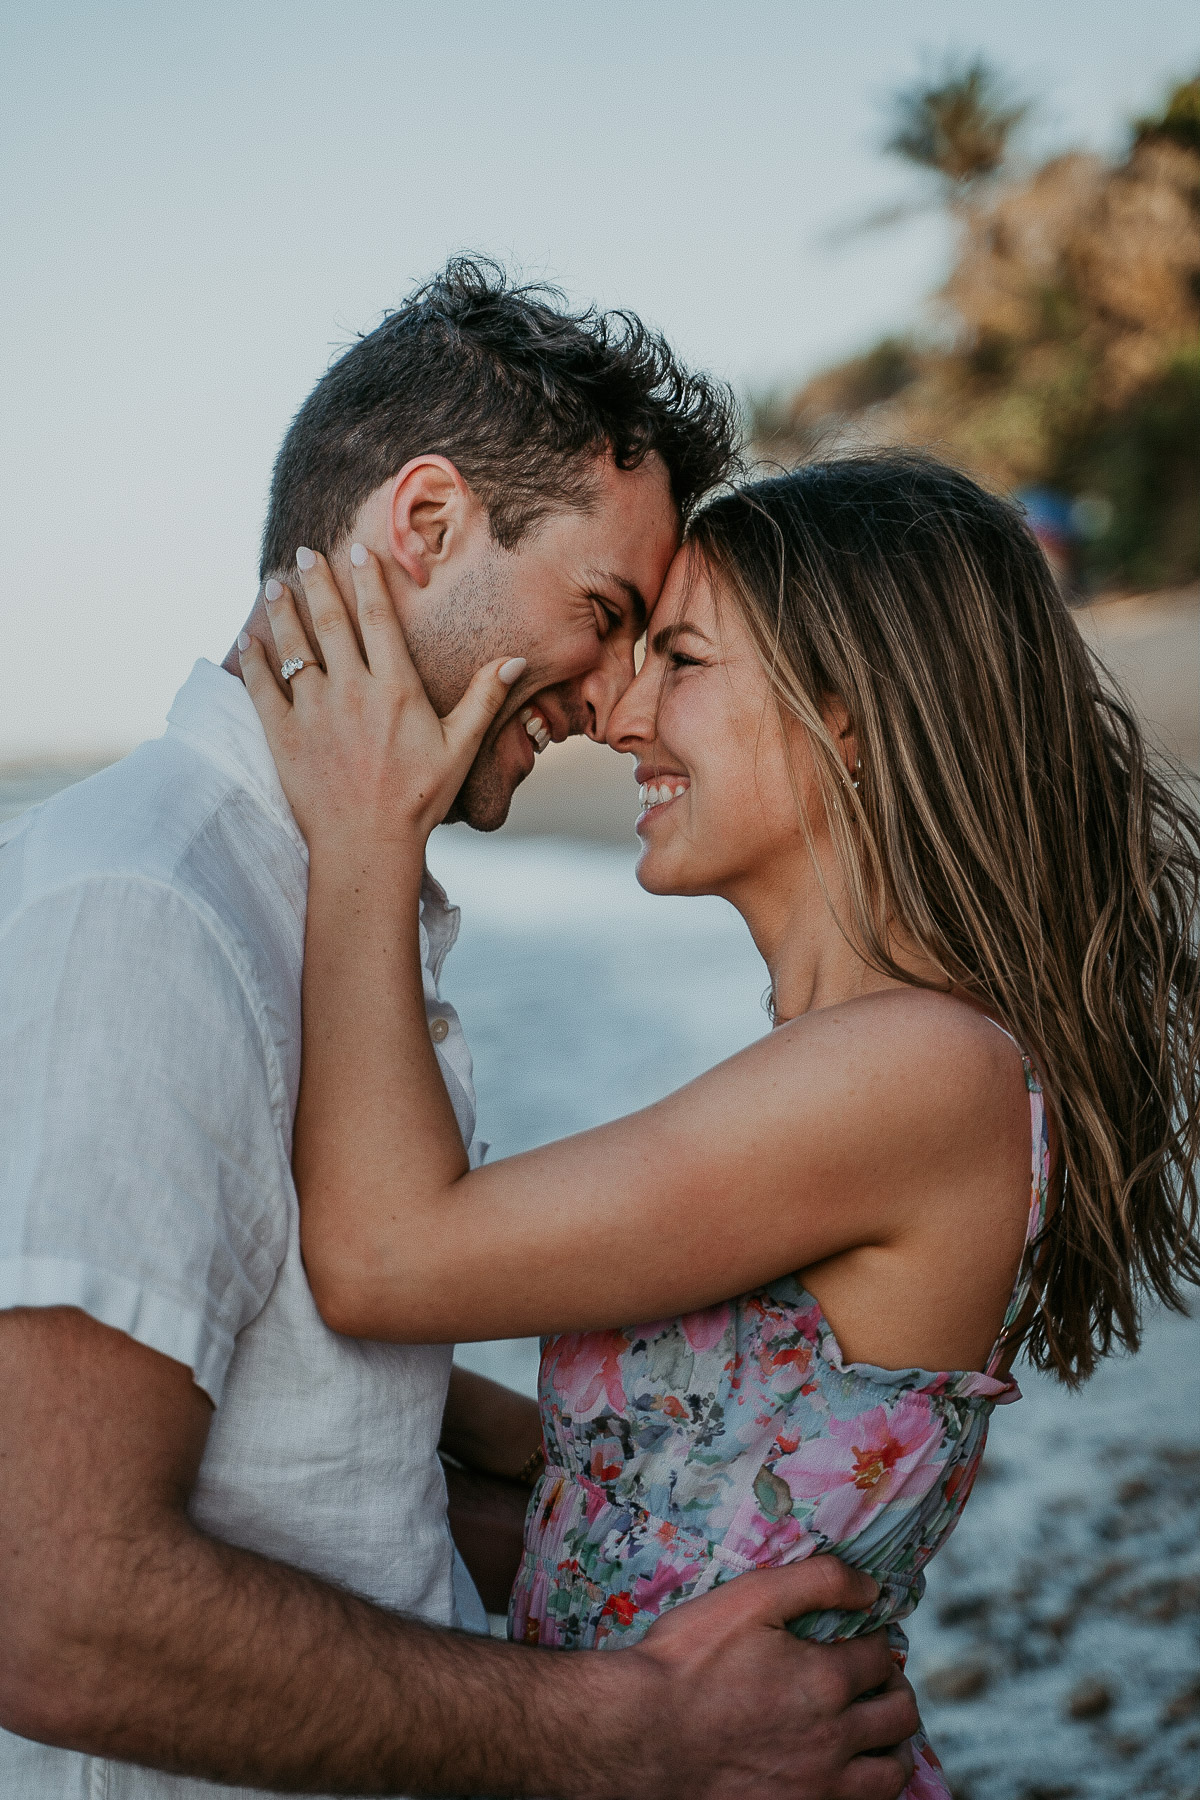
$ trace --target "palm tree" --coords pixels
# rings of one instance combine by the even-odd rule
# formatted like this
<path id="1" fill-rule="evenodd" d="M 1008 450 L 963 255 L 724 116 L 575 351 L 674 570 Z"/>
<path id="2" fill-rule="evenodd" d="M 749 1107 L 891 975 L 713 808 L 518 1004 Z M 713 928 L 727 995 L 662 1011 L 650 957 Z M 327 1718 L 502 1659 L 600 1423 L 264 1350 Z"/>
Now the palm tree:
<path id="1" fill-rule="evenodd" d="M 892 126 L 883 146 L 886 152 L 939 177 L 944 199 L 960 203 L 1000 170 L 1008 154 L 1012 137 L 1030 113 L 1030 102 L 1014 99 L 1001 76 L 979 56 L 961 65 L 948 64 L 940 80 L 931 85 L 924 81 L 897 93 L 891 102 Z"/>
<path id="2" fill-rule="evenodd" d="M 922 81 L 894 94 L 888 104 L 892 124 L 881 148 L 936 179 L 936 188 L 877 209 L 866 216 L 835 224 L 821 236 L 827 248 L 837 248 L 868 232 L 906 222 L 944 205 L 958 215 L 1002 171 L 1015 135 L 1032 110 L 1032 102 L 1013 98 L 1005 79 L 979 55 L 964 63 L 947 63 L 937 81 Z"/>

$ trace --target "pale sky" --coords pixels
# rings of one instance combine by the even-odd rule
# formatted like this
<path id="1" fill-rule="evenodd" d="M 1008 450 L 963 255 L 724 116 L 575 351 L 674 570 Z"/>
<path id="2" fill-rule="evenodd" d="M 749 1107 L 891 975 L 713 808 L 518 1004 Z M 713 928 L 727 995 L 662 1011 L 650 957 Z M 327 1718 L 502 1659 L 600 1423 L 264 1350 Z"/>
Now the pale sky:
<path id="1" fill-rule="evenodd" d="M 258 534 L 272 459 L 291 415 L 337 349 L 457 249 L 483 249 L 584 299 L 631 306 L 666 331 L 690 359 L 753 391 L 796 377 L 913 321 L 945 263 L 944 229 L 929 219 L 830 250 L 827 231 L 913 190 L 904 172 L 878 155 L 882 99 L 951 52 L 983 51 L 1042 102 L 1033 148 L 1119 143 L 1128 117 L 1157 105 L 1168 83 L 1200 67 L 1200 20 L 1194 0 L 913 0 L 561 1 L 190 0 L 188 5 L 0 0 L 3 290 L 0 516 L 11 552 L 0 585 L 0 758 L 123 747 L 156 731 L 196 655 L 222 656 L 254 598 Z"/>

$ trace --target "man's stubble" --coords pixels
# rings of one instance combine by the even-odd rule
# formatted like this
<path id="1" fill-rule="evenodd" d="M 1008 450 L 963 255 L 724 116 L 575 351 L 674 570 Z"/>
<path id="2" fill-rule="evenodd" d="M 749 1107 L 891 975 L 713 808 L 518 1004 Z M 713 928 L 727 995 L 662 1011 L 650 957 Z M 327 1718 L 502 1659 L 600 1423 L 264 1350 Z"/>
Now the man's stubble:
<path id="1" fill-rule="evenodd" d="M 442 718 L 459 702 L 478 668 L 511 650 L 519 634 L 511 575 L 501 564 L 502 553 L 497 550 L 463 573 L 433 617 L 422 617 L 405 627 L 409 650 L 432 705 Z M 516 784 L 501 768 L 494 749 L 496 737 L 512 715 L 508 705 L 490 728 L 445 821 L 466 823 L 478 831 L 495 831 L 506 821 Z"/>

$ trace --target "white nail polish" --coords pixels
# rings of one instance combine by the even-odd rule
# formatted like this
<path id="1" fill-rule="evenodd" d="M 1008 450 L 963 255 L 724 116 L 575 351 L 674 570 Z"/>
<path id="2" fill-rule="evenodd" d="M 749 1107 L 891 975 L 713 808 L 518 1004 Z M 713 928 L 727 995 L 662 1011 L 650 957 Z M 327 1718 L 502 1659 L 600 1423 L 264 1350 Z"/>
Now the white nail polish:
<path id="1" fill-rule="evenodd" d="M 527 659 L 520 657 L 510 659 L 503 664 L 498 671 L 498 679 L 506 685 L 511 686 L 524 671 L 527 665 Z"/>
<path id="2" fill-rule="evenodd" d="M 309 547 L 301 546 L 296 553 L 296 562 L 301 571 L 307 572 L 315 566 L 316 556 Z"/>
<path id="3" fill-rule="evenodd" d="M 349 554 L 350 562 L 356 567 L 364 567 L 368 560 L 368 551 L 362 544 L 357 542 L 351 545 Z"/>
<path id="4" fill-rule="evenodd" d="M 264 594 L 267 601 L 272 602 L 277 601 L 283 594 L 283 586 L 277 579 L 272 577 L 267 580 L 264 587 Z"/>
<path id="5" fill-rule="evenodd" d="M 249 634 L 243 631 L 238 634 L 237 645 L 239 651 L 243 652 L 249 648 L 251 640 Z"/>

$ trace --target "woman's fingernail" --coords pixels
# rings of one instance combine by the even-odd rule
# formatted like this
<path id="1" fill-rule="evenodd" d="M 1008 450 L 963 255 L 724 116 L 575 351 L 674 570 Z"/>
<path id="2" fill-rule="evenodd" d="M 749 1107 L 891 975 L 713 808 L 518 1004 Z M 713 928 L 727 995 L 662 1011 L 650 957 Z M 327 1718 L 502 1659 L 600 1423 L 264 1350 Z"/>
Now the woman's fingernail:
<path id="1" fill-rule="evenodd" d="M 264 594 L 267 602 L 274 602 L 281 598 L 284 591 L 283 586 L 276 578 L 269 578 L 264 587 Z"/>
<path id="2" fill-rule="evenodd" d="M 363 567 L 368 562 L 368 551 L 362 544 L 357 542 L 351 545 L 349 554 L 351 563 L 356 567 Z"/>
<path id="3" fill-rule="evenodd" d="M 520 657 L 510 659 L 503 664 L 498 671 L 498 679 L 506 685 L 511 686 L 525 670 L 527 666 L 527 659 Z"/>
<path id="4" fill-rule="evenodd" d="M 239 633 L 237 640 L 237 646 L 240 652 L 243 652 L 249 648 L 251 640 L 249 634 L 244 631 Z"/>
<path id="5" fill-rule="evenodd" d="M 301 571 L 307 572 L 315 566 L 316 557 L 310 548 L 301 545 L 296 552 L 296 562 Z"/>

